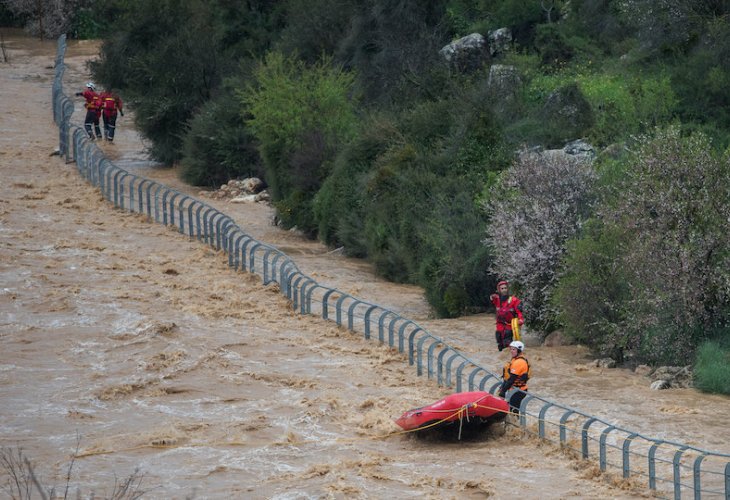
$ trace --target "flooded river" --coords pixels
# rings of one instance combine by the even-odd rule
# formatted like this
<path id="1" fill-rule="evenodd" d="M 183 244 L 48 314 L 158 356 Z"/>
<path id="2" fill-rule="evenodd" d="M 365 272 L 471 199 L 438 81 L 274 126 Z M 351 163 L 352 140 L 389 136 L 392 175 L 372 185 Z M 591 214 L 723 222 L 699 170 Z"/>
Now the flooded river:
<path id="1" fill-rule="evenodd" d="M 298 315 L 274 286 L 263 286 L 259 277 L 229 269 L 226 255 L 140 216 L 114 209 L 60 157 L 51 155 L 58 145 L 58 133 L 52 121 L 51 90 L 56 41 L 39 42 L 13 32 L 5 37 L 9 62 L 0 65 L 0 446 L 28 457 L 39 482 L 62 496 L 67 484 L 71 495 L 110 497 L 117 485 L 134 474 L 146 498 L 514 498 L 637 498 L 646 489 L 599 474 L 595 462 L 581 462 L 554 446 L 502 425 L 463 441 L 401 434 L 392 420 L 408 409 L 433 402 L 452 391 L 416 374 L 403 355 L 316 317 Z M 730 453 L 730 437 L 727 428 L 730 398 L 704 395 L 694 390 L 651 391 L 648 379 L 625 370 L 588 368 L 589 354 L 580 346 L 551 348 L 528 344 L 527 354 L 534 369 L 530 390 L 630 429 L 716 451 Z M 208 200 L 256 238 L 286 251 L 303 271 L 324 284 L 401 312 L 495 372 L 507 358 L 493 347 L 493 315 L 479 315 L 451 320 L 434 320 L 420 288 L 389 283 L 375 276 L 367 263 L 342 257 L 317 243 L 271 225 L 272 208 L 261 204 L 232 204 L 225 200 Z M 182 185 L 175 171 L 149 163 L 129 112 L 119 119 L 115 144 L 102 147 L 120 166 L 197 196 L 199 189 Z M 69 42 L 65 82 L 67 95 L 81 90 L 88 77 L 85 62 L 99 50 L 96 42 Z M 0 499 L 8 492 L 8 467 L 0 470 Z M 81 97 L 73 120 L 83 121 Z"/>

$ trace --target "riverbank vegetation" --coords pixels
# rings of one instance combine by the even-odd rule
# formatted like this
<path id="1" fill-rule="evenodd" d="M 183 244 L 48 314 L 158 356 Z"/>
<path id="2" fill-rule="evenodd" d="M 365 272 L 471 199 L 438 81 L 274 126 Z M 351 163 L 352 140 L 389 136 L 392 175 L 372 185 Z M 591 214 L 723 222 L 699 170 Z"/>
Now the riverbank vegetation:
<path id="1" fill-rule="evenodd" d="M 193 0 L 110 0 L 79 2 L 69 25 L 74 35 L 104 37 L 100 58 L 90 66 L 97 81 L 119 90 L 136 111 L 136 126 L 149 140 L 152 157 L 168 164 L 179 163 L 187 182 L 214 187 L 232 178 L 256 175 L 268 182 L 281 223 L 372 263 L 388 279 L 421 285 L 438 316 L 450 317 L 484 310 L 497 280 L 506 277 L 525 302 L 529 327 L 547 333 L 557 328 L 601 354 L 627 363 L 686 364 L 708 357 L 708 344 L 727 361 L 730 309 L 730 2 L 677 0 L 580 1 L 497 0 L 364 0 L 211 1 Z M 477 32 L 491 44 L 478 64 L 453 64 L 440 51 L 448 43 Z M 591 146 L 588 163 L 578 155 L 539 155 L 579 139 Z M 510 38 L 501 46 L 488 36 L 507 27 Z M 501 88 L 494 79 L 505 67 L 511 76 Z"/>

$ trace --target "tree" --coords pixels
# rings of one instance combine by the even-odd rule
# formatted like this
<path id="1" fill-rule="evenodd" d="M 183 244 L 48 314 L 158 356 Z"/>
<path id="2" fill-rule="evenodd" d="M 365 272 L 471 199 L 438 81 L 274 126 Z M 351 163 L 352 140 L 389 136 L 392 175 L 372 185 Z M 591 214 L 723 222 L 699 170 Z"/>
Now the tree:
<path id="1" fill-rule="evenodd" d="M 79 0 L 3 0 L 6 6 L 14 15 L 27 18 L 26 30 L 33 35 L 41 38 L 54 38 L 65 32 L 69 27 L 73 13 L 83 2 Z"/>
<path id="2" fill-rule="evenodd" d="M 715 153 L 708 138 L 699 132 L 683 138 L 677 125 L 639 138 L 630 163 L 622 179 L 615 187 L 615 200 L 599 210 L 603 219 L 622 228 L 630 240 L 621 259 L 631 296 L 624 308 L 630 312 L 622 329 L 625 334 L 642 340 L 644 359 L 690 362 L 694 348 L 702 340 L 711 336 L 713 331 L 725 327 L 730 319 L 730 209 L 727 201 L 730 197 L 729 159 Z"/>
<path id="3" fill-rule="evenodd" d="M 594 197 L 594 183 L 597 177 L 590 163 L 567 155 L 552 155 L 523 151 L 511 167 L 503 173 L 497 185 L 492 189 L 490 200 L 484 205 L 490 217 L 483 242 L 493 251 L 494 259 L 491 272 L 515 282 L 524 298 L 526 318 L 537 325 L 548 327 L 554 322 L 555 312 L 550 305 L 550 297 L 557 278 L 557 272 L 566 249 L 566 243 L 578 234 L 584 222 L 592 212 Z"/>
<path id="4" fill-rule="evenodd" d="M 333 160 L 339 148 L 350 140 L 355 132 L 355 106 L 350 97 L 354 78 L 352 74 L 332 65 L 329 58 L 309 66 L 294 57 L 286 57 L 278 52 L 269 52 L 255 72 L 255 82 L 238 89 L 238 96 L 247 125 L 260 144 L 260 151 L 272 196 L 282 222 L 289 227 L 296 226 L 310 235 L 316 234 L 316 223 L 312 207 L 313 198 L 331 171 Z"/>
<path id="5" fill-rule="evenodd" d="M 91 66 L 95 79 L 106 86 L 120 90 L 135 112 L 135 123 L 144 136 L 151 140 L 150 152 L 153 158 L 168 165 L 180 159 L 183 135 L 188 121 L 202 103 L 210 99 L 222 81 L 219 44 L 222 34 L 219 25 L 214 22 L 216 9 L 202 0 L 163 0 L 152 2 L 133 0 L 133 4 L 120 23 L 127 25 L 127 29 L 107 39 L 102 47 L 100 60 L 93 62 Z"/>
<path id="6" fill-rule="evenodd" d="M 720 18 L 727 15 L 730 8 L 724 0 L 713 0 L 699 2 L 695 0 L 629 0 L 618 3 L 625 23 L 634 28 L 636 36 L 641 42 L 643 51 L 651 56 L 672 55 L 682 54 L 694 45 L 706 28 L 705 23 L 714 18 Z"/>

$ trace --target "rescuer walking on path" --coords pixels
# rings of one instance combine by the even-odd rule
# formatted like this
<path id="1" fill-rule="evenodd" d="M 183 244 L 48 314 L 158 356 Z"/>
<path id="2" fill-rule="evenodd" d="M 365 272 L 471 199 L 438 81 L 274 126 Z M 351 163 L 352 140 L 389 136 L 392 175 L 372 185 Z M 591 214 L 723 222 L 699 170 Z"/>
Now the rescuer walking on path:
<path id="1" fill-rule="evenodd" d="M 498 396 L 504 398 L 507 392 L 513 387 L 518 390 L 513 393 L 509 400 L 510 410 L 514 413 L 519 413 L 520 405 L 525 396 L 528 389 L 527 382 L 530 377 L 530 370 L 529 363 L 523 354 L 525 346 L 521 341 L 512 341 L 509 346 L 511 357 L 510 361 L 505 364 L 503 371 L 503 382 L 500 388 Z"/>
<path id="2" fill-rule="evenodd" d="M 501 351 L 508 346 L 514 340 L 519 340 L 514 337 L 512 323 L 512 319 L 517 319 L 519 326 L 524 325 L 524 320 L 521 301 L 517 297 L 508 295 L 509 282 L 505 281 L 500 281 L 497 285 L 497 293 L 491 295 L 490 299 L 496 310 L 496 338 L 498 350 Z"/>
<path id="3" fill-rule="evenodd" d="M 123 104 L 121 98 L 111 89 L 107 89 L 101 94 L 102 108 L 102 114 L 104 125 L 104 136 L 107 141 L 113 142 L 115 133 L 117 114 L 118 113 L 124 116 L 123 109 Z"/>
<path id="4" fill-rule="evenodd" d="M 99 122 L 99 118 L 102 103 L 100 95 L 95 90 L 95 84 L 89 81 L 86 85 L 86 89 L 82 92 L 77 92 L 75 96 L 83 96 L 85 100 L 85 107 L 87 111 L 84 123 L 84 127 L 90 140 L 101 139 L 102 138 Z"/>

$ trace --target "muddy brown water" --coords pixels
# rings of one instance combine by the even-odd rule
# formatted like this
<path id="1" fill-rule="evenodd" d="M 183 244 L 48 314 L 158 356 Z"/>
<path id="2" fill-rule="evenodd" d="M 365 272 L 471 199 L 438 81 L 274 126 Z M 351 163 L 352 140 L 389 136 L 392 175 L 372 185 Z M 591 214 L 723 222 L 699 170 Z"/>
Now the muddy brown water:
<path id="1" fill-rule="evenodd" d="M 579 462 L 552 444 L 543 444 L 513 428 L 498 428 L 469 440 L 455 441 L 398 434 L 393 419 L 408 409 L 429 403 L 451 392 L 416 374 L 401 354 L 315 317 L 296 315 L 276 288 L 263 286 L 259 277 L 229 270 L 226 256 L 139 216 L 114 209 L 61 158 L 49 155 L 59 146 L 50 103 L 56 42 L 31 40 L 16 32 L 4 33 L 9 62 L 0 65 L 0 447 L 24 450 L 42 484 L 63 490 L 71 462 L 70 494 L 108 496 L 117 482 L 139 469 L 147 498 L 513 498 L 636 498 L 646 489 L 597 474 L 595 462 Z M 534 373 L 531 391 L 644 434 L 725 453 L 730 452 L 729 397 L 704 395 L 694 390 L 650 391 L 648 379 L 625 370 L 588 368 L 589 354 L 579 346 L 550 348 L 527 344 Z M 505 359 L 493 346 L 493 317 L 485 314 L 450 320 L 433 320 L 420 288 L 389 283 L 375 276 L 367 263 L 337 255 L 319 244 L 271 225 L 272 210 L 267 205 L 205 200 L 227 214 L 252 235 L 287 252 L 303 271 L 323 283 L 394 309 L 496 372 Z M 197 196 L 199 191 L 180 182 L 174 169 L 161 168 L 149 161 L 129 113 L 119 120 L 116 144 L 102 146 L 109 157 L 125 168 Z M 71 42 L 68 49 L 65 88 L 69 96 L 88 79 L 85 62 L 97 54 L 97 42 Z M 8 480 L 7 468 L 0 470 L 0 487 Z M 80 101 L 73 121 L 83 121 Z"/>

